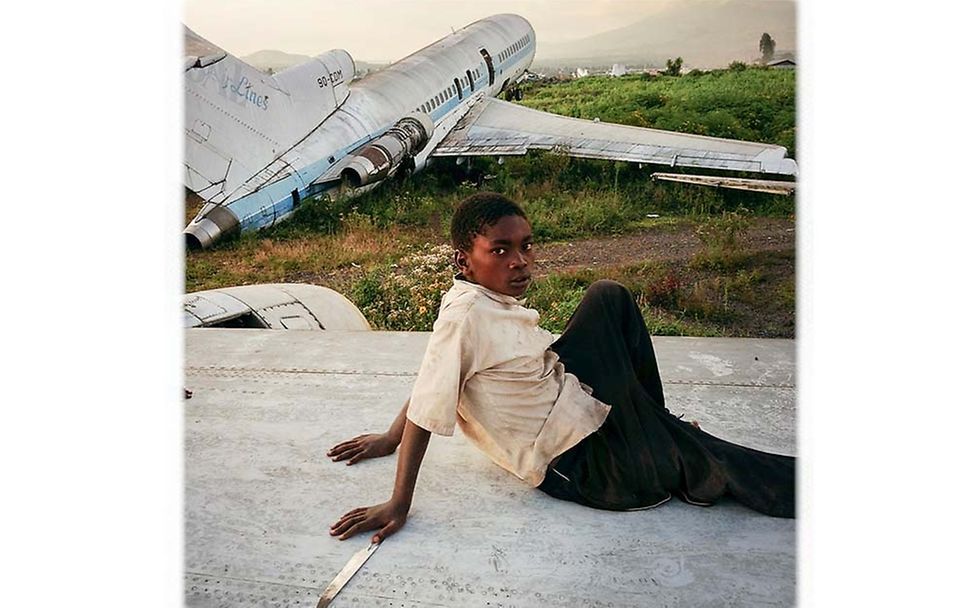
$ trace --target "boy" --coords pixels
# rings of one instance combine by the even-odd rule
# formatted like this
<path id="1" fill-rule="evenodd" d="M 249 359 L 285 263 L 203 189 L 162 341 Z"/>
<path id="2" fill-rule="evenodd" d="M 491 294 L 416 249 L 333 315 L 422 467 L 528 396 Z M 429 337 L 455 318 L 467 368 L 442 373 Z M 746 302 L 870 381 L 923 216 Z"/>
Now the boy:
<path id="1" fill-rule="evenodd" d="M 720 440 L 666 411 L 655 355 L 640 312 L 630 292 L 616 282 L 600 281 L 591 286 L 559 340 L 538 326 L 538 313 L 521 305 L 519 300 L 530 284 L 535 256 L 530 224 L 518 204 L 497 193 L 480 193 L 465 199 L 455 213 L 451 226 L 455 265 L 460 271 L 443 300 L 412 394 L 386 434 L 360 436 L 334 446 L 327 455 L 348 462 L 391 454 L 401 442 L 393 494 L 388 502 L 347 512 L 331 527 L 330 534 L 343 540 L 362 531 L 379 529 L 372 542 L 378 542 L 403 527 L 409 510 L 416 480 L 431 433 L 451 435 L 455 424 L 498 465 L 552 496 L 602 509 L 625 510 L 649 508 L 669 500 L 672 491 L 690 504 L 707 505 L 728 492 L 748 506 L 774 516 L 794 516 L 794 459 L 752 450 Z"/>

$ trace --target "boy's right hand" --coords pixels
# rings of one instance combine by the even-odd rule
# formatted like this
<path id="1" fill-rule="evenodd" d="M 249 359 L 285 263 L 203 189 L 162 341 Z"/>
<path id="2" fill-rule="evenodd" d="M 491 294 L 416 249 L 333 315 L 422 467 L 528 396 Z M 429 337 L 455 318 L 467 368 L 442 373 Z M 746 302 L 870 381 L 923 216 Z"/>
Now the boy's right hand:
<path id="1" fill-rule="evenodd" d="M 398 443 L 384 434 L 368 434 L 360 435 L 352 439 L 341 442 L 330 449 L 326 454 L 334 461 L 348 460 L 347 465 L 352 465 L 363 459 L 380 457 L 389 455 L 396 451 Z"/>

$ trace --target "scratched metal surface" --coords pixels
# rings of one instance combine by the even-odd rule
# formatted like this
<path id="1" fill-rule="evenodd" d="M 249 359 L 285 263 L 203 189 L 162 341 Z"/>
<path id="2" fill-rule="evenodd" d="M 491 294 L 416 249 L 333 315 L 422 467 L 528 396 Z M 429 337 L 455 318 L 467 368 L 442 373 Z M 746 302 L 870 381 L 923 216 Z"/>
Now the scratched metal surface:
<path id="1" fill-rule="evenodd" d="M 327 536 L 328 525 L 348 509 L 386 500 L 394 480 L 395 457 L 368 461 L 349 467 L 323 457 L 329 446 L 356 433 L 385 429 L 408 393 L 429 335 L 421 333 L 187 329 L 186 385 L 195 395 L 185 403 L 185 597 L 188 606 L 314 606 L 321 591 L 354 553 L 368 544 L 367 534 L 341 543 Z M 410 520 L 402 531 L 384 543 L 335 600 L 333 607 L 378 606 L 786 606 L 795 603 L 795 521 L 762 517 L 729 500 L 708 509 L 672 501 L 654 510 L 626 513 L 602 512 L 551 499 L 490 463 L 458 433 L 452 438 L 433 437 L 420 476 Z M 669 409 L 699 420 L 705 429 L 730 440 L 781 453 L 795 453 L 794 342 L 787 340 L 656 338 Z"/>

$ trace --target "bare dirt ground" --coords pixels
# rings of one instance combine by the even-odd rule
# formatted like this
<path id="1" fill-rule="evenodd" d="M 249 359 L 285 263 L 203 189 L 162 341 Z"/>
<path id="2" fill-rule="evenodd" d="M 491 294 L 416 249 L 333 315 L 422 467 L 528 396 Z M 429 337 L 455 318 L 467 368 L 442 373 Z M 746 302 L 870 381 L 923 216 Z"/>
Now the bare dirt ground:
<path id="1" fill-rule="evenodd" d="M 569 242 L 548 244 L 540 247 L 536 260 L 536 273 L 539 277 L 554 272 L 563 272 L 588 268 L 593 269 L 648 261 L 689 262 L 695 254 L 703 250 L 703 245 L 691 226 L 653 228 L 618 236 L 593 238 Z M 795 244 L 794 220 L 790 218 L 772 218 L 761 217 L 753 219 L 747 231 L 738 238 L 738 248 L 743 252 L 794 250 Z"/>
<path id="2" fill-rule="evenodd" d="M 649 261 L 689 263 L 693 256 L 705 249 L 691 225 L 649 228 L 622 235 L 581 239 L 575 241 L 543 244 L 538 247 L 535 276 L 540 278 L 550 273 L 566 272 L 584 269 L 596 269 Z M 777 251 L 793 251 L 795 246 L 794 219 L 758 217 L 752 219 L 746 232 L 738 236 L 738 249 L 742 252 Z M 347 267 L 323 273 L 306 272 L 293 279 L 327 285 L 335 289 L 346 288 L 356 279 L 364 275 L 364 270 L 357 267 Z"/>

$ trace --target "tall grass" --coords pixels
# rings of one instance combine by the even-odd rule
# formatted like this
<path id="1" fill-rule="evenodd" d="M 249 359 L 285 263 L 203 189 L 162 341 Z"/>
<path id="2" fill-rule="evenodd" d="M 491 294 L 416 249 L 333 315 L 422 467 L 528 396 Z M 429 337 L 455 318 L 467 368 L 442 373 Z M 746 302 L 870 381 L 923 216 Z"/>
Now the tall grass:
<path id="1" fill-rule="evenodd" d="M 679 77 L 631 75 L 620 77 L 596 76 L 554 85 L 533 85 L 526 89 L 523 104 L 529 107 L 560 114 L 629 125 L 782 145 L 795 155 L 795 71 L 749 68 L 742 70 L 718 70 Z"/>

